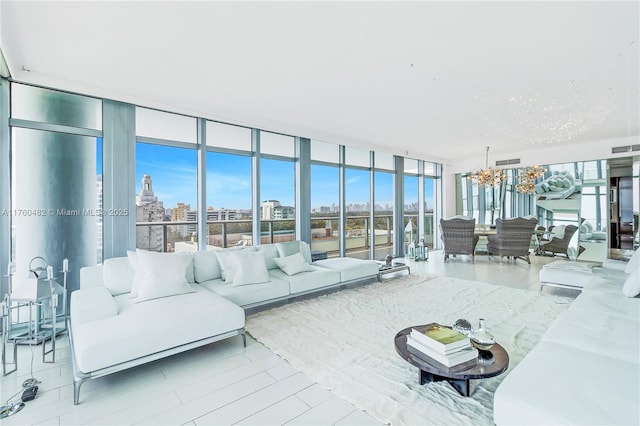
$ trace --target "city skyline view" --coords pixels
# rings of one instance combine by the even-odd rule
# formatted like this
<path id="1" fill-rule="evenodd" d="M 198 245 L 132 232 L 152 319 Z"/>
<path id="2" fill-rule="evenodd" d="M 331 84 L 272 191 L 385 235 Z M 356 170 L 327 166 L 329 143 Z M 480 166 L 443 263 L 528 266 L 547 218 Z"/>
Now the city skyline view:
<path id="1" fill-rule="evenodd" d="M 197 205 L 197 153 L 195 149 L 181 148 L 142 143 L 136 143 L 136 194 L 140 194 L 143 175 L 149 174 L 153 181 L 154 194 L 164 203 L 165 208 L 172 208 L 181 203 L 190 204 L 194 210 Z M 211 206 L 215 209 L 251 210 L 251 157 L 214 152 L 207 152 L 206 206 Z M 295 206 L 294 191 L 294 162 L 262 158 L 260 165 L 261 181 L 260 196 L 261 200 L 278 200 L 284 206 Z M 338 167 L 312 164 L 311 169 L 311 209 L 316 211 L 339 204 L 338 189 Z M 346 191 L 346 205 L 369 205 L 369 172 L 365 170 L 347 168 L 345 175 Z M 393 205 L 393 179 L 391 173 L 376 172 L 375 191 L 375 201 L 376 209 L 383 209 Z M 405 176 L 405 197 L 404 204 L 410 208 L 418 204 L 418 178 L 414 176 Z M 425 185 L 425 200 L 428 208 L 433 205 L 433 185 Z M 101 150 L 98 150 L 98 168 L 101 175 Z"/>

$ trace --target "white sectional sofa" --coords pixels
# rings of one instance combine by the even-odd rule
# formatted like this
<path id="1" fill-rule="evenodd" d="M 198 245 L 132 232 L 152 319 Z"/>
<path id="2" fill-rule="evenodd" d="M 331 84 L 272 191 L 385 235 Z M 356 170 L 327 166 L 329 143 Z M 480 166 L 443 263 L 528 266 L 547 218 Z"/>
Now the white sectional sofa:
<path id="1" fill-rule="evenodd" d="M 74 403 L 78 405 L 80 388 L 85 381 L 233 336 L 241 335 L 244 341 L 245 310 L 283 301 L 322 290 L 344 286 L 355 281 L 372 280 L 378 277 L 379 268 L 376 262 L 354 259 L 329 259 L 312 263 L 308 243 L 296 241 L 235 250 L 207 251 L 171 254 L 140 251 L 129 252 L 129 256 L 105 260 L 103 265 L 82 268 L 80 288 L 71 294 L 69 335 L 71 344 L 74 376 Z"/>
<path id="2" fill-rule="evenodd" d="M 640 297 L 640 251 L 637 251 L 622 273 L 614 262 L 606 262 L 602 270 L 595 270 L 580 294 L 566 311 L 553 322 L 537 346 L 509 373 L 496 390 L 494 402 L 494 420 L 497 425 L 591 424 L 595 425 L 640 424 Z"/>
<path id="3" fill-rule="evenodd" d="M 202 251 L 194 253 L 194 278 L 199 285 L 233 302 L 247 310 L 317 292 L 359 281 L 372 280 L 378 277 L 379 265 L 373 261 L 348 258 L 333 258 L 312 262 L 309 244 L 299 241 L 287 243 L 269 244 L 257 247 L 256 252 L 263 253 L 269 281 L 238 285 L 230 285 L 220 261 L 220 251 Z M 304 271 L 290 275 L 284 272 L 277 264 L 282 258 L 294 255 L 299 252 L 305 260 Z"/>

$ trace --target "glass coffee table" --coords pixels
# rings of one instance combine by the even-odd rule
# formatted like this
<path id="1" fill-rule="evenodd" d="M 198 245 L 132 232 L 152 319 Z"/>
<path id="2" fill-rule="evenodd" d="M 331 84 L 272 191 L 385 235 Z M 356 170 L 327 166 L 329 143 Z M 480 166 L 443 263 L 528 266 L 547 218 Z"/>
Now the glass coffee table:
<path id="1" fill-rule="evenodd" d="M 461 371 L 456 371 L 455 366 L 451 369 L 444 369 L 431 364 L 421 357 L 416 356 L 407 350 L 406 338 L 413 328 L 419 331 L 423 331 L 428 325 L 420 325 L 406 328 L 398 332 L 395 337 L 395 347 L 398 354 L 409 363 L 419 368 L 419 383 L 422 385 L 430 382 L 443 381 L 449 382 L 461 395 L 466 397 L 470 395 L 470 379 L 482 379 L 497 376 L 507 370 L 509 363 L 509 356 L 505 349 L 496 342 L 490 350 L 480 354 L 476 365 Z M 486 353 L 490 351 L 490 355 Z"/>
<path id="2" fill-rule="evenodd" d="M 406 263 L 396 262 L 392 261 L 391 264 L 387 264 L 385 261 L 376 261 L 379 266 L 379 272 L 377 276 L 378 281 L 382 281 L 382 276 L 388 274 L 406 270 L 410 275 L 410 268 Z"/>

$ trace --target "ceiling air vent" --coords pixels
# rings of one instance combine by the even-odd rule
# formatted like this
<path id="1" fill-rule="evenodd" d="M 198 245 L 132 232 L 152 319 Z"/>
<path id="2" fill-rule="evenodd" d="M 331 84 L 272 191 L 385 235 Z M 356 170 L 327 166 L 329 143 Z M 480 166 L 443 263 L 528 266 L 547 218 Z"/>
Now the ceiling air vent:
<path id="1" fill-rule="evenodd" d="M 496 161 L 496 166 L 503 166 L 507 165 L 518 164 L 520 163 L 520 159 L 518 158 L 516 159 L 502 160 Z"/>
<path id="2" fill-rule="evenodd" d="M 617 147 L 612 147 L 612 154 L 628 152 L 631 150 L 631 146 L 621 146 Z"/>

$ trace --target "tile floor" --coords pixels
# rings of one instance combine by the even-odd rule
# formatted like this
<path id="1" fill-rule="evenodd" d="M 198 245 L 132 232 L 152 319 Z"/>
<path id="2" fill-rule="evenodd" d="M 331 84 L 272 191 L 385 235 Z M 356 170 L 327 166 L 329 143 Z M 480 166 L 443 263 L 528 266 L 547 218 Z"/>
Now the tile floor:
<path id="1" fill-rule="evenodd" d="M 46 424 L 51 425 L 97 424 L 108 425 L 140 424 L 171 425 L 232 424 L 257 425 L 285 424 L 298 425 L 345 425 L 380 424 L 375 419 L 316 384 L 262 345 L 249 337 L 245 350 L 239 336 L 184 353 L 85 383 L 82 388 L 79 406 L 73 406 L 72 375 L 67 338 L 59 338 L 56 363 L 43 365 L 40 358 L 40 347 L 34 347 L 33 376 L 41 381 L 36 399 L 27 403 L 21 412 L 0 421 L 2 425 Z M 497 259 L 490 260 L 485 256 L 477 256 L 474 265 L 468 256 L 459 256 L 444 263 L 442 252 L 432 251 L 427 262 L 410 262 L 412 274 L 426 274 L 443 275 L 538 291 L 538 270 L 554 258 L 531 256 L 531 266 L 520 260 L 499 263 Z M 21 383 L 30 377 L 31 352 L 29 347 L 21 346 L 19 350 L 19 371 L 0 379 L 0 395 L 3 403 L 21 388 Z M 545 291 L 574 297 L 577 291 L 546 287 Z"/>

